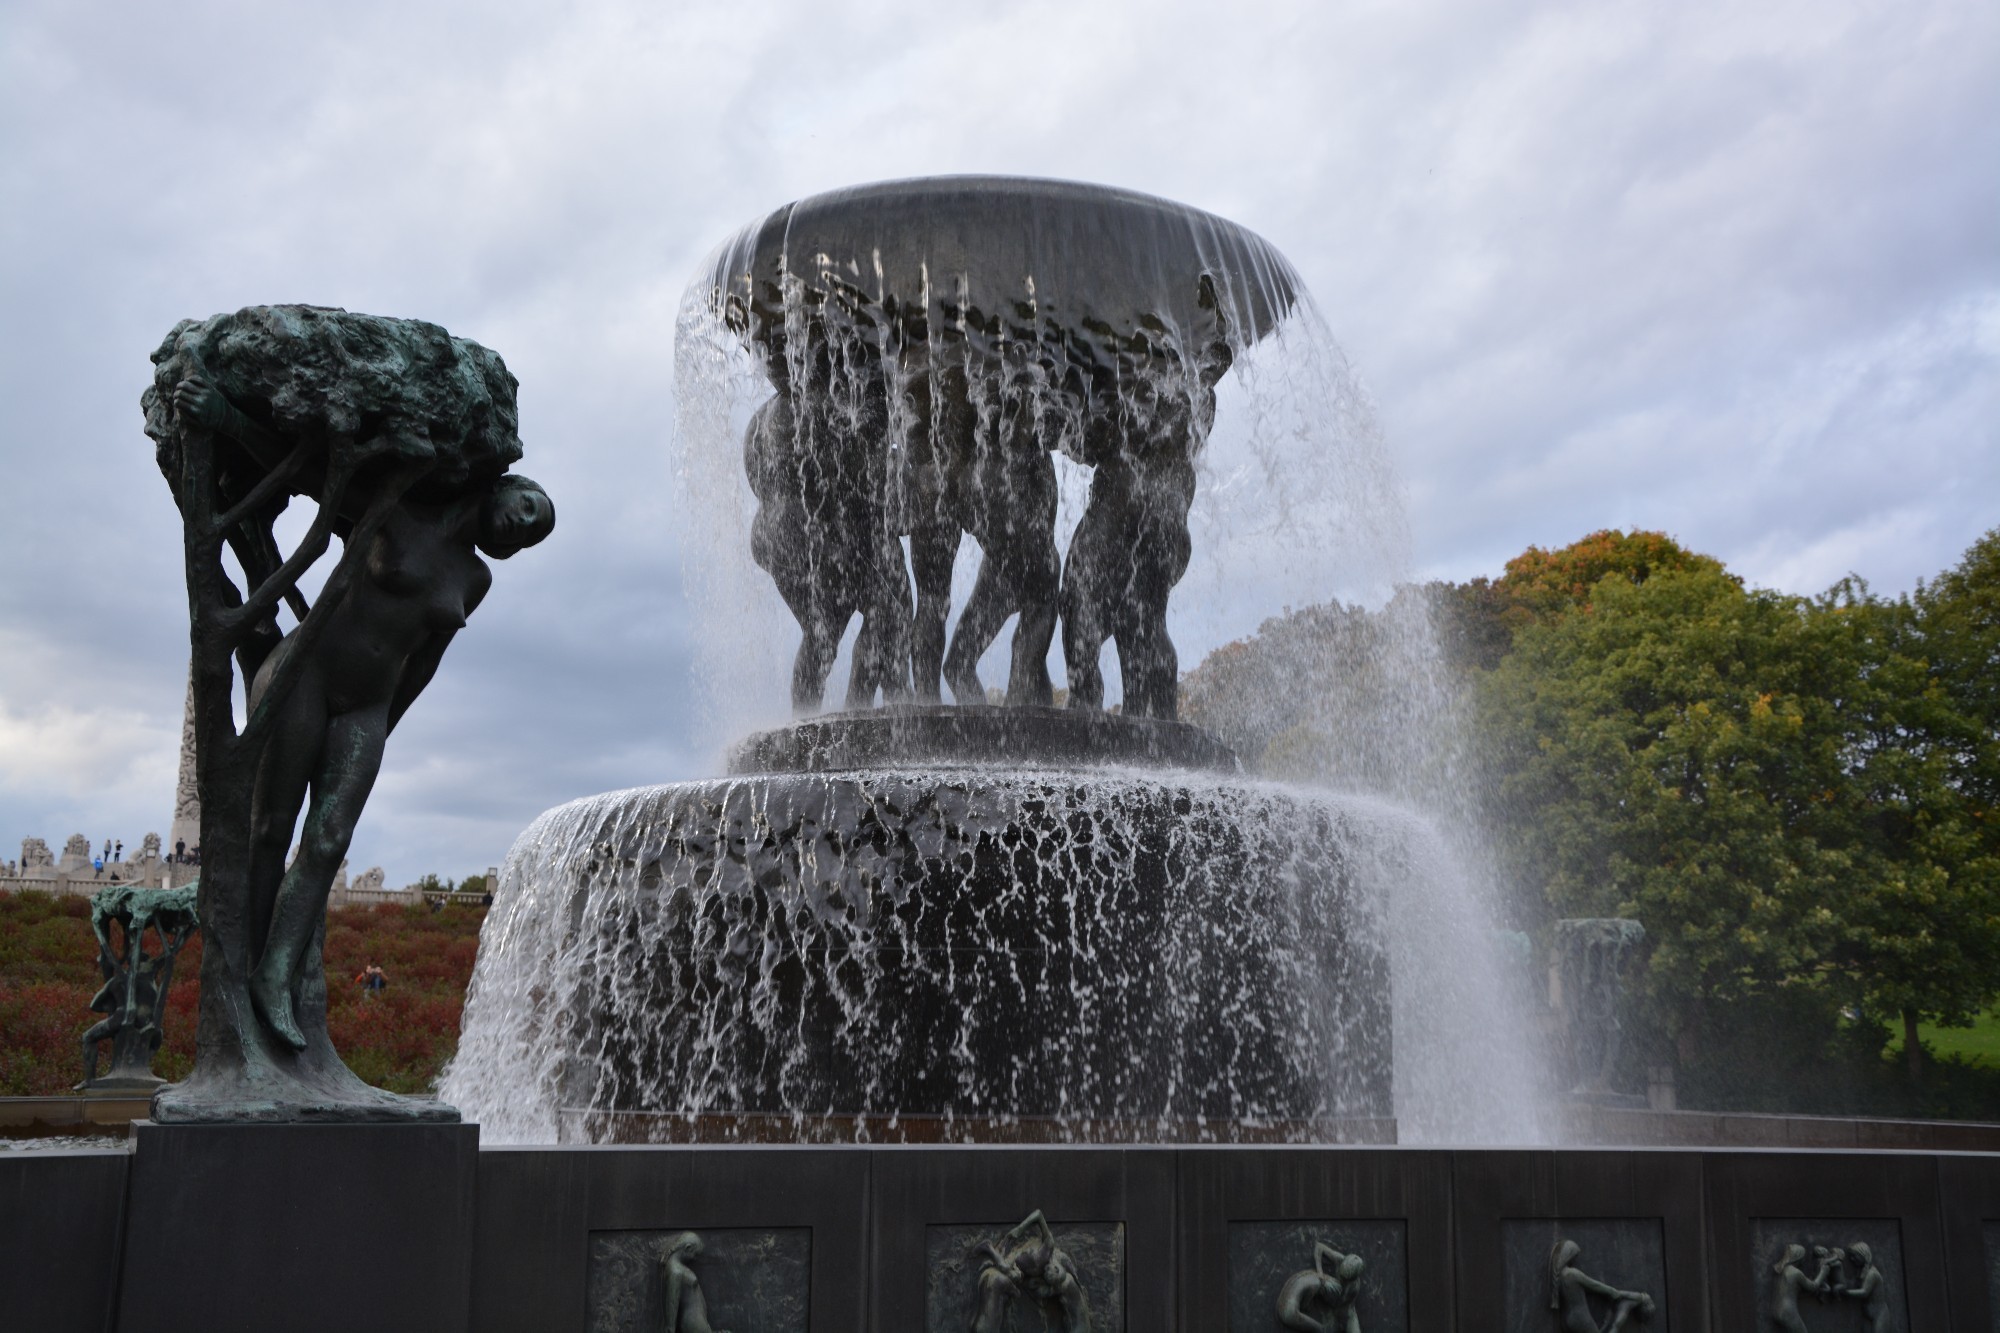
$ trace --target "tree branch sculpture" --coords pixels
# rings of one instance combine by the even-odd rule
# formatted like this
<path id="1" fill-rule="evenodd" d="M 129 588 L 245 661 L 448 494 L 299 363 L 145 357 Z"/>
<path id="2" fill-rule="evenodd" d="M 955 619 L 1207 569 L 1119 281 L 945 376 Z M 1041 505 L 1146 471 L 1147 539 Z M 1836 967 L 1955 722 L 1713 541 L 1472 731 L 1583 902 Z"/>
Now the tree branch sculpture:
<path id="1" fill-rule="evenodd" d="M 507 470 L 520 456 L 513 378 L 496 354 L 430 324 L 301 306 L 267 306 L 178 325 L 154 354 L 154 382 L 141 399 L 160 465 L 182 514 L 190 616 L 197 785 L 202 805 L 200 912 L 206 933 L 195 1072 L 155 1097 L 156 1121 L 457 1119 L 452 1107 L 370 1088 L 344 1066 L 326 1033 L 327 996 L 321 956 L 327 896 L 381 763 L 386 740 L 491 584 L 482 554 L 501 560 L 549 535 L 554 508 L 540 486 Z M 317 506 L 308 531 L 287 555 L 275 539 L 275 522 L 297 496 Z M 299 584 L 338 538 L 342 551 L 313 602 Z M 288 633 L 278 624 L 281 607 L 297 621 Z"/>

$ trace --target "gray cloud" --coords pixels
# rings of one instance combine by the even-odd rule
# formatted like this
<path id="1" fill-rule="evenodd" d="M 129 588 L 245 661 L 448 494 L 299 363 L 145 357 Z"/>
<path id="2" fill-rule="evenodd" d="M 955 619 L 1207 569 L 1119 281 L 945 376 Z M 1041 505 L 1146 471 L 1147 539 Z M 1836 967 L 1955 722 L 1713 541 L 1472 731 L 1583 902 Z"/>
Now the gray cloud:
<path id="1" fill-rule="evenodd" d="M 147 354 L 173 321 L 260 301 L 305 300 L 432 319 L 501 350 L 521 380 L 525 469 L 558 498 L 557 538 L 500 569 L 495 592 L 399 735 L 354 855 L 402 879 L 482 868 L 544 806 L 594 790 L 708 772 L 714 759 L 692 707 L 691 634 L 666 465 L 673 317 L 684 278 L 731 229 L 791 197 L 862 180 L 946 171 L 1000 171 L 1106 180 L 1209 207 L 1260 230 L 1293 257 L 1374 394 L 1409 494 L 1418 572 L 1463 576 L 1607 524 L 1663 527 L 1761 582 L 1812 592 L 1851 568 L 1892 589 L 1943 567 L 1994 521 L 2000 471 L 2000 12 L 1987 5 L 1264 5 L 1230 15 L 1196 4 L 1014 4 L 954 14 L 892 5 L 347 5 L 317 13 L 198 1 L 166 9 L 12 6 L 0 146 L 0 426 L 9 483 L 0 523 L 0 836 L 125 836 L 166 825 L 186 648 L 176 521 L 138 425 Z"/>

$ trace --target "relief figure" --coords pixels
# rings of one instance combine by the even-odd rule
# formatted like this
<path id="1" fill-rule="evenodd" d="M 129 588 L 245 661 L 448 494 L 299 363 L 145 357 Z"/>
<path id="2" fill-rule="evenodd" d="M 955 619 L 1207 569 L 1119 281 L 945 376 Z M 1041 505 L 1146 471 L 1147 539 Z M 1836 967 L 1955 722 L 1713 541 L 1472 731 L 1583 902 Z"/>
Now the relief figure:
<path id="1" fill-rule="evenodd" d="M 1303 1333 L 1362 1333 L 1357 1307 L 1364 1264 L 1358 1255 L 1344 1254 L 1323 1242 L 1314 1244 L 1314 1266 L 1293 1274 L 1281 1287 L 1276 1304 L 1277 1319 L 1283 1327 Z"/>
<path id="2" fill-rule="evenodd" d="M 665 1316 L 662 1333 L 728 1333 L 711 1327 L 708 1317 L 705 1298 L 700 1288 L 699 1279 L 689 1263 L 701 1255 L 704 1247 L 699 1235 L 691 1230 L 674 1235 L 666 1245 L 661 1261 L 665 1295 Z"/>
<path id="3" fill-rule="evenodd" d="M 977 1250 L 987 1257 L 978 1275 L 978 1301 L 970 1333 L 1006 1333 L 1009 1311 L 1016 1300 L 1025 1298 L 1053 1316 L 1059 1333 L 1090 1333 L 1092 1325 L 1087 1298 L 1069 1256 L 1057 1246 L 1054 1233 L 1039 1208 L 1006 1234 L 1006 1242 L 1020 1241 L 1004 1251 L 990 1241 Z"/>
<path id="4" fill-rule="evenodd" d="M 1550 1255 L 1550 1289 L 1549 1308 L 1557 1313 L 1562 1333 L 1619 1333 L 1634 1317 L 1642 1318 L 1654 1312 L 1655 1304 L 1650 1294 L 1616 1288 L 1591 1276 L 1574 1265 L 1580 1254 L 1580 1247 L 1574 1240 L 1558 1240 Z M 1593 1293 L 1611 1304 L 1608 1321 L 1600 1326 L 1590 1304 Z"/>

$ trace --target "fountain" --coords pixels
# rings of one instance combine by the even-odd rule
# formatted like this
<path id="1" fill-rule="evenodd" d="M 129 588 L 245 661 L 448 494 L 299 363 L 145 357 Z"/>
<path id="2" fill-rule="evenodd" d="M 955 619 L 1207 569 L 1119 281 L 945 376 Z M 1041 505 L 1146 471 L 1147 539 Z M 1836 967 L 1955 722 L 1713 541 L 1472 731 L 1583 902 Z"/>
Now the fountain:
<path id="1" fill-rule="evenodd" d="M 1289 513 L 1261 513 L 1267 545 L 1312 535 L 1313 505 L 1381 506 L 1367 466 L 1329 475 L 1358 452 L 1340 418 L 1359 399 L 1336 366 L 1305 456 L 1245 467 L 1283 431 L 1246 432 L 1253 449 L 1220 475 L 1208 451 L 1228 373 L 1309 309 L 1292 268 L 1261 237 L 1206 213 L 1134 193 L 1058 182 L 968 177 L 876 184 L 780 208 L 724 245 L 691 284 L 680 327 L 681 473 L 713 566 L 760 567 L 797 625 L 789 724 L 756 731 L 730 751 L 728 777 L 591 797 L 547 813 L 509 856 L 444 1094 L 494 1136 L 532 1141 L 1395 1141 L 1394 905 L 1436 895 L 1443 873 L 1436 832 L 1394 804 L 1249 780 L 1226 745 L 1178 718 L 1171 596 L 1196 556 L 1192 533 L 1253 472 Z M 725 644 L 770 592 L 726 579 L 709 637 Z M 978 664 L 1011 618 L 1007 684 L 989 698 Z M 844 712 L 816 716 L 854 621 Z M 947 633 L 962 543 L 978 553 L 956 622 Z M 1068 698 L 1058 702 L 1047 664 L 1059 622 Z M 1106 711 L 1105 646 L 1118 653 L 1120 704 Z M 1284 394 L 1267 395 L 1250 417 L 1281 418 Z M 724 652 L 712 679 L 746 675 Z"/>
<path id="2" fill-rule="evenodd" d="M 129 1152 L 0 1154 L 0 1290 L 21 1327 L 181 1331 L 231 1325 L 511 1330 L 1194 1330 L 1772 1327 L 1993 1328 L 2000 1301 L 2000 1135 L 1993 1127 L 1676 1113 L 1619 1105 L 1615 986 L 1635 922 L 1573 921 L 1563 989 L 1585 1049 L 1565 1123 L 1589 1152 L 1535 1147 L 1523 1023 L 1493 967 L 1459 765 L 1419 598 L 1389 599 L 1360 649 L 1297 672 L 1267 656 L 1239 700 L 1205 678 L 1180 719 L 1176 641 L 1222 643 L 1273 606 L 1355 596 L 1333 574 L 1396 570 L 1395 508 L 1362 402 L 1284 260 L 1240 227 L 1174 204 L 1092 187 L 968 178 L 846 190 L 781 209 L 725 246 L 692 284 L 677 337 L 685 553 L 702 625 L 707 713 L 732 744 L 724 777 L 594 796 L 547 812 L 515 844 L 485 928 L 446 1105 L 387 1097 L 346 1074 L 326 1037 L 316 933 L 291 980 L 306 1049 L 288 1039 L 282 992 L 249 990 L 251 876 L 215 851 L 248 842 L 252 768 L 229 749 L 230 637 L 196 635 L 204 741 L 204 1087 L 162 1093 Z M 430 325 L 272 306 L 175 330 L 148 416 L 186 516 L 197 612 L 252 649 L 299 561 L 277 562 L 270 522 L 291 484 L 323 467 L 321 546 L 348 480 L 372 493 L 361 526 L 296 635 L 323 628 L 374 521 L 461 548 L 478 529 L 499 554 L 546 530 L 552 510 L 513 481 L 513 385 L 497 358 Z M 1258 780 L 1194 721 L 1234 710 L 1227 731 L 1316 786 Z M 227 439 L 258 452 L 275 420 L 298 435 L 289 459 L 255 480 Z M 239 605 L 221 568 L 224 541 L 267 586 Z M 818 714 L 843 658 L 845 710 Z"/>

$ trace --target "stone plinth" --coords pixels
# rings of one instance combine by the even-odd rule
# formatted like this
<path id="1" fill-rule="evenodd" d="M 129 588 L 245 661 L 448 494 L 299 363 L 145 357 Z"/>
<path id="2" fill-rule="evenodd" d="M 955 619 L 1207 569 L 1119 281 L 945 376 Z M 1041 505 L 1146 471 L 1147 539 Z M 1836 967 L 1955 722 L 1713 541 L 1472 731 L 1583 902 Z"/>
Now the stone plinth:
<path id="1" fill-rule="evenodd" d="M 731 774 L 829 772 L 862 769 L 979 766 L 1070 770 L 1110 767 L 1171 768 L 1231 774 L 1241 771 L 1238 758 L 1228 747 L 1198 727 L 1182 722 L 1119 716 L 1095 710 L 1024 707 L 913 705 L 837 714 L 754 734 L 737 746 L 730 756 Z"/>
<path id="2" fill-rule="evenodd" d="M 474 1125 L 164 1125 L 135 1123 L 117 1328 L 123 1333 L 164 1333 L 231 1328 L 347 1333 L 354 1329 L 457 1331 L 468 1329 L 479 1135 Z"/>
<path id="3" fill-rule="evenodd" d="M 1965 1152 L 1010 1146 L 491 1148 L 472 1153 L 473 1127 L 177 1129 L 178 1146 L 141 1131 L 138 1151 L 0 1152 L 0 1324 L 47 1333 L 159 1328 L 600 1333 L 663 1325 L 663 1253 L 678 1245 L 705 1298 L 710 1328 L 827 1333 L 965 1333 L 979 1304 L 987 1244 L 1012 1250 L 1028 1218 L 1042 1216 L 1089 1294 L 1096 1333 L 1286 1333 L 1278 1300 L 1328 1245 L 1361 1262 L 1352 1305 L 1368 1333 L 1552 1331 L 1550 1256 L 1573 1243 L 1570 1262 L 1596 1279 L 1649 1296 L 1653 1315 L 1624 1325 L 1651 1333 L 1772 1329 L 1773 1260 L 1791 1243 L 1849 1247 L 1844 1277 L 1858 1277 L 1857 1241 L 1882 1277 L 1888 1328 L 1990 1330 L 2000 1302 L 2000 1155 Z M 1801 1306 L 1812 1329 L 1866 1328 L 1861 1301 L 1831 1297 Z"/>

